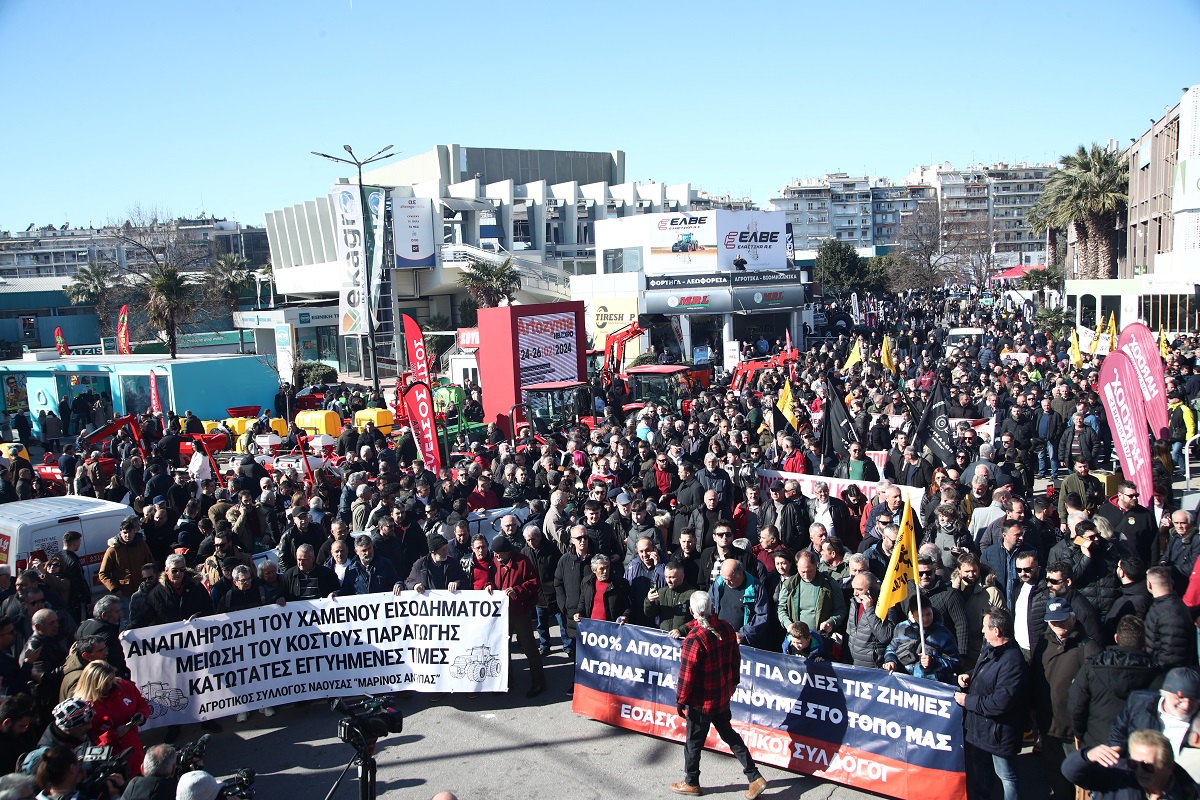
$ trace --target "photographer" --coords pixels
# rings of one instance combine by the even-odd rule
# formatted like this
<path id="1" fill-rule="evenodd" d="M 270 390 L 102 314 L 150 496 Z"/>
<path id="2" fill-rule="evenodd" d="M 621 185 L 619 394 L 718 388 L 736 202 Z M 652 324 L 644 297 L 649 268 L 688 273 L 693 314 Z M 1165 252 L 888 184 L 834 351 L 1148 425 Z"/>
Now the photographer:
<path id="1" fill-rule="evenodd" d="M 179 780 L 175 795 L 176 800 L 216 800 L 224 795 L 224 785 L 206 771 L 193 771 L 185 774 Z"/>
<path id="2" fill-rule="evenodd" d="M 124 781 L 119 774 L 108 775 L 104 782 L 104 788 L 98 793 L 84 793 L 77 788 L 86 775 L 78 757 L 73 749 L 62 746 L 55 746 L 47 750 L 42 756 L 35 771 L 35 779 L 41 791 L 38 798 L 72 800 L 99 800 L 104 797 L 113 800 L 120 797 Z"/>
<path id="3" fill-rule="evenodd" d="M 173 800 L 176 796 L 178 753 L 174 747 L 166 744 L 151 746 L 146 752 L 142 766 L 142 775 L 131 779 L 123 795 L 121 800 Z"/>

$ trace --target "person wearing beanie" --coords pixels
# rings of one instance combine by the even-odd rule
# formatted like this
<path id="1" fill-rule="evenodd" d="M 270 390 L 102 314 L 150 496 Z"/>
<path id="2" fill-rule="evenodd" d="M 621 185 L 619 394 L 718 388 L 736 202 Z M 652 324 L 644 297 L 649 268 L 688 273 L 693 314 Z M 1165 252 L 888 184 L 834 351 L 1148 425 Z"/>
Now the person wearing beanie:
<path id="1" fill-rule="evenodd" d="M 54 707 L 51 714 L 51 722 L 38 742 L 38 747 L 51 747 L 59 745 L 74 749 L 88 744 L 89 732 L 94 713 L 90 703 L 81 699 L 74 698 L 65 700 Z"/>
<path id="2" fill-rule="evenodd" d="M 468 579 L 459 562 L 450 557 L 448 541 L 440 533 L 432 533 L 427 536 L 428 554 L 417 560 L 413 565 L 407 577 L 402 583 L 400 588 L 416 591 L 421 594 L 427 589 L 456 591 L 461 587 L 468 586 Z"/>
<path id="3" fill-rule="evenodd" d="M 186 773 L 179 779 L 175 796 L 176 800 L 216 800 L 221 794 L 223 785 L 207 772 L 199 770 Z"/>

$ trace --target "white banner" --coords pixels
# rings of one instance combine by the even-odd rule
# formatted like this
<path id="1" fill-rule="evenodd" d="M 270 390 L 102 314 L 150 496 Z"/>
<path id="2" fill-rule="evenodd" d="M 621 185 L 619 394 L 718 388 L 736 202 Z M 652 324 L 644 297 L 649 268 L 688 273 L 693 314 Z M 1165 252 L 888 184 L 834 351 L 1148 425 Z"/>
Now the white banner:
<path id="1" fill-rule="evenodd" d="M 435 267 L 436 262 L 433 208 L 431 198 L 403 197 L 392 197 L 395 268 Z"/>
<path id="2" fill-rule="evenodd" d="M 503 593 L 430 591 L 423 595 L 407 591 L 396 597 L 387 593 L 296 602 L 201 618 L 194 621 L 136 629 L 120 634 L 133 681 L 153 708 L 147 727 L 191 723 L 292 702 L 408 690 L 428 692 L 462 692 L 507 691 L 509 650 L 508 599 Z"/>
<path id="3" fill-rule="evenodd" d="M 820 481 L 828 484 L 831 495 L 840 498 L 845 489 L 851 485 L 857 486 L 868 500 L 874 499 L 878 493 L 878 484 L 874 482 L 832 478 L 771 470 L 761 470 L 757 471 L 761 490 L 765 493 L 772 483 L 777 480 L 795 480 L 799 482 L 803 494 L 810 498 L 814 496 L 813 483 Z M 924 489 L 895 484 L 906 500 L 914 504 L 914 508 L 918 508 L 923 496 Z"/>
<path id="4" fill-rule="evenodd" d="M 521 386 L 547 382 L 576 381 L 580 379 L 577 353 L 575 347 L 578 338 L 576 328 L 576 317 L 573 311 L 516 318 L 517 345 L 519 352 L 519 378 Z"/>
<path id="5" fill-rule="evenodd" d="M 331 191 L 336 227 L 336 243 L 338 259 L 342 266 L 341 287 L 339 294 L 339 335 L 361 335 L 366 333 L 367 276 L 364 225 L 359 187 L 338 184 Z"/>
<path id="6" fill-rule="evenodd" d="M 734 262 L 739 256 L 746 261 L 748 270 L 763 269 L 787 269 L 786 214 L 778 211 L 722 211 L 717 214 L 717 236 L 719 244 L 717 255 L 718 270 L 735 270 Z"/>

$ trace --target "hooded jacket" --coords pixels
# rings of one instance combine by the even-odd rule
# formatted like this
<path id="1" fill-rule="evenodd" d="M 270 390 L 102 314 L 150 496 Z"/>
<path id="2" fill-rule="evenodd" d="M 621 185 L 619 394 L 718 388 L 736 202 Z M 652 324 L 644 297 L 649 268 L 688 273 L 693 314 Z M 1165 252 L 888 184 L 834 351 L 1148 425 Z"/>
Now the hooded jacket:
<path id="1" fill-rule="evenodd" d="M 1084 747 L 1092 747 L 1106 742 L 1114 720 L 1124 707 L 1127 699 L 1133 692 L 1148 689 L 1160 674 L 1149 655 L 1140 649 L 1112 645 L 1098 654 L 1085 659 L 1077 677 L 1071 684 L 1068 701 L 1068 707 L 1073 731 L 1082 741 Z"/>

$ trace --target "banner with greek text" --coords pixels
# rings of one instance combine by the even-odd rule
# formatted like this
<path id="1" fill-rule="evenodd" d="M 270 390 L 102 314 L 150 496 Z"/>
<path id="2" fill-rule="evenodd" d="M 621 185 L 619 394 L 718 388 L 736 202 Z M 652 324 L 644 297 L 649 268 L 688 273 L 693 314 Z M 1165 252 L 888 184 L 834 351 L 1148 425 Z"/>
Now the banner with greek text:
<path id="1" fill-rule="evenodd" d="M 732 721 L 757 762 L 905 800 L 933 797 L 960 800 L 966 797 L 961 709 L 953 700 L 953 688 L 936 682 L 826 662 L 814 663 L 790 656 L 741 647 L 741 678 L 731 702 Z M 575 713 L 624 728 L 676 741 L 684 740 L 687 722 L 676 715 L 676 684 L 680 644 L 661 631 L 584 619 L 579 622 L 576 677 L 572 708 Z M 714 729 L 705 743 L 708 749 L 729 753 Z"/>
<path id="2" fill-rule="evenodd" d="M 879 492 L 878 483 L 858 480 L 842 479 L 773 470 L 758 469 L 757 474 L 760 487 L 764 494 L 768 491 L 770 484 L 777 480 L 796 480 L 800 485 L 802 494 L 810 498 L 815 496 L 813 485 L 817 482 L 822 482 L 828 485 L 830 494 L 835 497 L 841 498 L 845 489 L 852 485 L 857 487 L 868 500 L 873 500 Z M 923 498 L 924 489 L 896 484 L 905 500 L 918 506 Z"/>
<path id="3" fill-rule="evenodd" d="M 426 692 L 467 692 L 506 691 L 508 676 L 508 598 L 500 593 L 431 591 L 426 593 L 379 594 L 295 602 L 200 618 L 194 621 L 133 629 L 120 635 L 133 680 L 154 710 L 146 727 L 192 723 L 297 701 L 410 690 Z"/>
<path id="4" fill-rule="evenodd" d="M 1118 349 L 1129 357 L 1144 397 L 1147 419 L 1155 438 L 1167 438 L 1169 425 L 1163 363 L 1153 334 L 1145 324 L 1138 322 L 1125 326 L 1118 338 Z"/>
<path id="5" fill-rule="evenodd" d="M 437 474 L 441 468 L 441 458 L 436 429 L 432 398 L 428 384 L 423 382 L 414 382 L 406 389 L 403 399 L 408 415 L 414 441 L 427 469 Z"/>
<path id="6" fill-rule="evenodd" d="M 429 363 L 423 334 L 417 322 L 408 315 L 403 313 L 402 320 L 410 373 L 414 381 L 429 384 Z"/>
<path id="7" fill-rule="evenodd" d="M 1107 355 L 1100 369 L 1098 389 L 1103 407 L 1107 413 L 1115 452 L 1119 458 L 1125 478 L 1135 483 L 1141 497 L 1153 497 L 1153 474 L 1147 426 L 1146 402 L 1137 400 L 1143 396 L 1134 364 L 1126 353 L 1117 351 Z"/>

